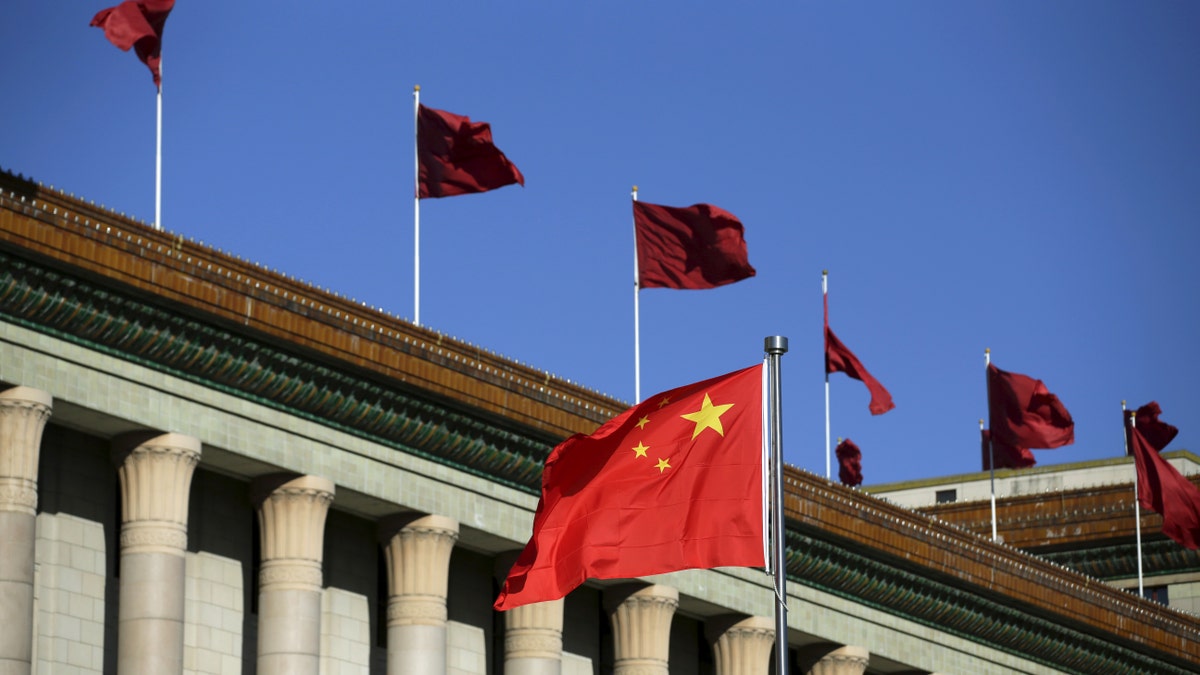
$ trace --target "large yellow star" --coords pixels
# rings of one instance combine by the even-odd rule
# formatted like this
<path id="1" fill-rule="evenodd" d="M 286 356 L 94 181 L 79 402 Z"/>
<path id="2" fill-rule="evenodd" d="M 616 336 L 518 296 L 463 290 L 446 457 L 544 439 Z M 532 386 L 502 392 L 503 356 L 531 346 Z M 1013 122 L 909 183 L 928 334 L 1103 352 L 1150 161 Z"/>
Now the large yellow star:
<path id="1" fill-rule="evenodd" d="M 706 393 L 700 410 L 696 412 L 682 415 L 680 417 L 696 423 L 692 438 L 695 439 L 705 428 L 711 428 L 723 437 L 724 433 L 720 418 L 722 414 L 729 410 L 734 404 L 713 405 L 707 393 Z"/>
<path id="2" fill-rule="evenodd" d="M 656 468 L 659 468 L 660 474 L 666 470 L 664 469 L 670 468 L 669 459 L 665 459 L 659 458 Z"/>
<path id="3" fill-rule="evenodd" d="M 632 448 L 635 453 L 635 457 L 646 457 L 646 452 L 649 448 L 640 441 L 639 440 L 639 444 L 633 448 Z"/>

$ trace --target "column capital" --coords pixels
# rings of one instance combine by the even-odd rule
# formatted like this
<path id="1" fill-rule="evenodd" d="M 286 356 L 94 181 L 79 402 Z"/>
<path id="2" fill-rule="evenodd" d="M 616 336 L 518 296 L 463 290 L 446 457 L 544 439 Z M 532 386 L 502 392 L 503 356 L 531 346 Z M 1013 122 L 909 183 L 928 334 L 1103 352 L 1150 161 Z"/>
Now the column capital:
<path id="1" fill-rule="evenodd" d="M 840 645 L 829 643 L 810 645 L 800 651 L 800 661 L 801 671 L 809 675 L 863 675 L 869 663 L 869 652 L 865 647 L 850 645 Z"/>
<path id="2" fill-rule="evenodd" d="M 614 675 L 667 675 L 669 663 L 670 629 L 672 619 L 678 604 L 678 590 L 672 587 L 658 584 L 649 585 L 633 584 L 613 587 L 605 591 L 603 599 L 604 606 L 609 612 L 613 630 L 614 648 Z"/>
<path id="3" fill-rule="evenodd" d="M 713 648 L 717 675 L 748 675 L 767 671 L 770 664 L 770 657 L 775 638 L 774 619 L 758 616 L 726 615 L 708 619 L 705 623 L 705 633 Z"/>
<path id="4" fill-rule="evenodd" d="M 180 434 L 153 432 L 136 432 L 117 436 L 112 443 L 112 456 L 117 466 L 121 489 L 122 507 L 121 548 L 123 553 L 161 552 L 182 555 L 186 547 L 186 530 L 191 479 L 201 454 L 201 443 L 197 438 Z"/>
<path id="5" fill-rule="evenodd" d="M 335 495 L 335 485 L 331 480 L 317 476 L 282 473 L 263 476 L 253 479 L 251 486 L 251 497 L 259 517 L 262 569 L 261 582 L 311 580 L 312 574 L 297 571 L 292 573 L 275 570 L 273 563 L 301 563 L 301 567 L 316 569 L 316 586 L 320 586 L 320 566 L 323 555 L 323 542 L 325 518 Z"/>
<path id="6" fill-rule="evenodd" d="M 52 397 L 45 391 L 16 385 L 0 392 L 0 511 L 16 511 L 35 516 L 37 504 L 37 476 L 42 432 L 52 410 Z"/>
<path id="7" fill-rule="evenodd" d="M 448 590 L 449 562 L 453 548 L 458 538 L 459 524 L 453 518 L 432 514 L 405 513 L 386 517 L 379 522 L 379 537 L 383 545 L 387 570 L 389 597 L 387 615 L 388 625 L 444 625 L 447 617 L 446 598 Z"/>
<path id="8" fill-rule="evenodd" d="M 560 661 L 562 657 L 562 638 L 564 607 L 564 599 L 527 604 L 505 611 L 505 661 L 523 659 L 541 659 L 553 661 Z"/>

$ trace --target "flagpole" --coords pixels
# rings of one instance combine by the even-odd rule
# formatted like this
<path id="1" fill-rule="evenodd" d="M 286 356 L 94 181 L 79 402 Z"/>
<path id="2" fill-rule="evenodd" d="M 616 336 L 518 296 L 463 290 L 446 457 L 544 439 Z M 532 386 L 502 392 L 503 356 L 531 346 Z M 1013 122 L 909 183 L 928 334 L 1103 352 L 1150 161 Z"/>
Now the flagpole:
<path id="1" fill-rule="evenodd" d="M 994 441 L 989 433 L 988 443 L 989 451 L 990 490 L 992 537 L 993 542 L 997 541 L 997 520 L 996 507 L 995 482 Z M 990 348 L 985 348 L 985 386 L 987 393 L 987 401 L 989 420 L 991 411 L 990 388 L 990 383 L 988 380 L 988 366 L 990 366 Z"/>
<path id="2" fill-rule="evenodd" d="M 636 216 L 633 220 L 634 232 L 634 281 L 633 288 L 634 310 L 635 367 L 635 404 L 641 402 L 640 389 L 640 331 L 639 282 L 640 276 L 637 249 L 637 233 Z M 635 184 L 632 188 L 632 201 L 637 202 L 638 188 Z"/>
<path id="3" fill-rule="evenodd" d="M 1141 533 L 1140 522 L 1140 504 L 1138 480 L 1137 461 L 1135 456 L 1134 461 L 1135 475 L 1134 486 L 1135 530 L 1138 578 L 1138 597 L 1144 597 Z M 1129 436 L 1126 432 L 1123 436 L 1126 454 L 1130 456 Z M 1136 428 L 1136 413 L 1128 415 L 1130 428 Z M 1122 400 L 1123 418 L 1126 413 L 1126 401 Z"/>
<path id="4" fill-rule="evenodd" d="M 825 369 L 825 383 L 824 387 L 825 399 L 825 438 L 826 460 L 826 479 L 831 481 L 830 421 L 830 396 L 829 377 L 828 366 Z M 825 313 L 825 330 L 828 329 L 827 284 L 828 269 L 822 271 L 822 288 Z M 827 340 L 823 332 L 823 340 Z M 826 351 L 825 357 L 827 360 L 828 356 Z M 826 349 L 829 345 L 825 345 Z"/>
<path id="5" fill-rule="evenodd" d="M 419 188 L 420 174 L 418 149 L 419 137 L 419 99 L 420 85 L 414 85 L 413 93 L 414 109 L 414 253 L 414 324 L 420 326 L 420 305 L 419 298 L 420 276 L 419 243 L 420 239 L 419 230 Z"/>
<path id="6" fill-rule="evenodd" d="M 770 427 L 770 442 L 773 455 L 772 468 L 773 473 L 772 486 L 773 498 L 772 515 L 775 598 L 775 633 L 776 673 L 788 673 L 787 662 L 787 621 L 785 544 L 784 535 L 782 433 L 781 404 L 781 379 L 780 364 L 781 356 L 788 351 L 788 339 L 782 336 L 771 336 L 764 339 L 764 350 L 768 356 Z"/>
<path id="7" fill-rule="evenodd" d="M 154 228 L 162 231 L 161 210 L 161 186 L 162 162 L 162 59 L 160 54 L 159 67 L 159 83 L 157 92 L 156 137 L 156 175 L 155 198 L 155 213 Z"/>

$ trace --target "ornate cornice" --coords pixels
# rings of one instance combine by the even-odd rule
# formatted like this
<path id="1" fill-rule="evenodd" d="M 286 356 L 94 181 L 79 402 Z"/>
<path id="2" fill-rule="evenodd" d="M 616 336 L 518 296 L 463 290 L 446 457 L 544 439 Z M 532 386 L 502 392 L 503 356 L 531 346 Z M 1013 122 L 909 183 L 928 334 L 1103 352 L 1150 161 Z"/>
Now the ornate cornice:
<path id="1" fill-rule="evenodd" d="M 1096 546 L 1065 551 L 1034 552 L 1040 557 L 1051 562 L 1100 579 L 1111 580 L 1137 577 L 1138 569 L 1138 549 L 1136 543 L 1122 543 L 1106 546 Z M 1143 573 L 1152 585 L 1154 575 L 1200 572 L 1200 550 L 1190 550 L 1167 538 L 1143 539 L 1141 553 Z"/>
<path id="2" fill-rule="evenodd" d="M 540 490 L 541 466 L 552 445 L 544 439 L 522 435 L 391 387 L 323 365 L 302 355 L 220 328 L 0 251 L 0 313 L 25 326 L 302 417 L 535 494 Z"/>
<path id="3" fill-rule="evenodd" d="M 1112 641 L 1111 636 L 1090 633 L 1083 626 L 990 600 L 985 589 L 974 589 L 906 571 L 902 562 L 871 556 L 869 550 L 855 551 L 844 543 L 826 540 L 825 533 L 792 523 L 787 535 L 787 569 L 789 582 L 811 587 L 1010 653 L 1029 658 L 1062 671 L 1082 675 L 1124 672 L 1154 672 L 1163 675 L 1181 675 L 1198 672 L 1195 665 L 1167 665 L 1164 661 Z"/>

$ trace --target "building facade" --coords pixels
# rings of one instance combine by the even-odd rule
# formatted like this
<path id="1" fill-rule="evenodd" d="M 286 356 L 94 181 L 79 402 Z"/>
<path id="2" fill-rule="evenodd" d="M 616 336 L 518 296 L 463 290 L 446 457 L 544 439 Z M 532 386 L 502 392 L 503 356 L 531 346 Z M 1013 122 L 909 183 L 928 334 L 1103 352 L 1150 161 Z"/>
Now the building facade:
<path id="1" fill-rule="evenodd" d="M 1190 614 L 1200 614 L 1200 551 L 1186 549 L 1162 534 L 1162 517 L 1149 510 L 1137 508 L 1134 486 L 1135 472 L 1132 457 L 1115 457 L 1100 460 L 996 472 L 994 484 L 987 472 L 871 486 L 865 491 L 990 539 L 992 534 L 991 492 L 996 494 L 995 525 L 997 539 L 1034 555 L 1104 581 L 1117 587 L 1137 592 L 1140 568 L 1144 596 Z M 1183 475 L 1200 487 L 1200 459 L 1185 449 L 1161 453 Z M 1138 520 L 1142 542 L 1138 547 Z"/>
<path id="2" fill-rule="evenodd" d="M 626 404 L 172 234 L 160 232 L 11 174 L 0 175 L 0 613 L 0 673 L 348 673 L 634 675 L 768 673 L 775 636 L 770 578 L 758 569 L 689 570 L 650 578 L 588 583 L 562 600 L 496 613 L 491 609 L 501 578 L 528 537 L 545 455 L 568 434 L 592 431 Z M 928 515 L 790 468 L 785 474 L 790 671 L 804 674 L 1200 673 L 1200 620 Z"/>

